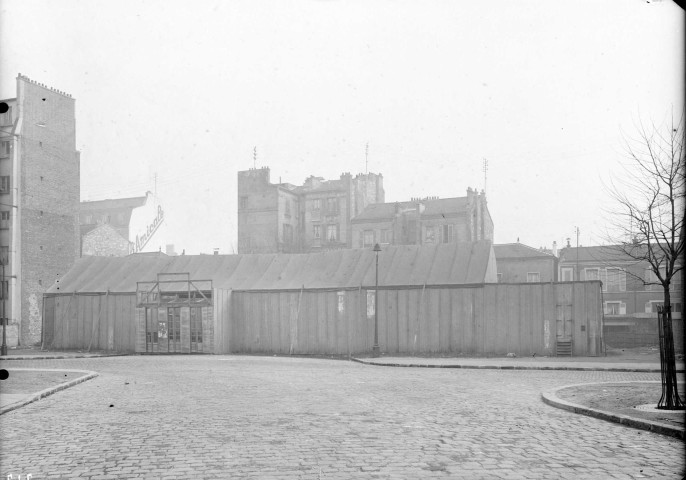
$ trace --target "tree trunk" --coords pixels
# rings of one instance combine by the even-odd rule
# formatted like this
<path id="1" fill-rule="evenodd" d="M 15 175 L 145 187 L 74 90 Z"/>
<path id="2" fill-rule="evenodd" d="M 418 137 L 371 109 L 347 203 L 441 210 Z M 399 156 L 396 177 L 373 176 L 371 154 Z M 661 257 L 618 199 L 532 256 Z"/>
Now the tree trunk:
<path id="1" fill-rule="evenodd" d="M 672 329 L 671 298 L 670 300 L 669 284 L 664 287 L 664 303 L 662 308 L 658 308 L 658 322 L 660 345 L 661 377 L 662 377 L 662 395 L 657 406 L 658 409 L 672 410 L 680 410 L 684 409 L 684 404 L 682 403 L 678 393 L 677 384 L 676 365 L 674 349 L 674 341 Z"/>

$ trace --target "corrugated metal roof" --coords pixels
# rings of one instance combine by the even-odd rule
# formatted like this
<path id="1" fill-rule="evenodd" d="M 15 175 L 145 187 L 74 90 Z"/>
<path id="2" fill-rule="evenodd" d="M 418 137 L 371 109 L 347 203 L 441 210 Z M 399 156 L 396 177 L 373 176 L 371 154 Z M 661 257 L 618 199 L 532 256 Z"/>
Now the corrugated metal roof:
<path id="1" fill-rule="evenodd" d="M 309 288 L 346 288 L 375 285 L 375 253 L 370 249 L 348 249 L 305 254 L 196 255 L 168 257 L 130 255 L 126 257 L 86 257 L 79 259 L 73 268 L 57 283 L 49 289 L 48 293 L 96 292 L 136 292 L 136 282 L 156 281 L 158 273 L 189 273 L 191 280 L 212 280 L 214 287 L 238 290 L 271 290 Z M 379 252 L 379 286 L 401 285 L 470 284 L 483 283 L 493 256 L 490 242 L 484 241 L 426 246 L 390 246 Z"/>

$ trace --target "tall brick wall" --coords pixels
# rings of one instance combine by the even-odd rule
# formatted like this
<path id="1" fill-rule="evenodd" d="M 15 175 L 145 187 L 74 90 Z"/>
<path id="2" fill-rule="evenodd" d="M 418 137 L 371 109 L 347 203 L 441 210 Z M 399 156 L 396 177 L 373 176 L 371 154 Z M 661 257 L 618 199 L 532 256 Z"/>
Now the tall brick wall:
<path id="1" fill-rule="evenodd" d="M 21 217 L 21 314 L 20 341 L 24 346 L 40 341 L 42 296 L 52 283 L 70 269 L 79 254 L 79 228 L 78 221 L 79 199 L 79 157 L 75 144 L 75 101 L 71 97 L 35 83 L 22 76 L 17 79 L 18 100 L 21 118 L 20 191 L 19 213 Z"/>
<path id="2" fill-rule="evenodd" d="M 269 168 L 261 168 L 238 172 L 238 253 L 269 253 L 277 251 L 278 228 L 278 202 L 277 187 L 269 183 Z M 242 198 L 246 199 L 245 207 L 242 204 Z"/>
<path id="3" fill-rule="evenodd" d="M 81 256 L 125 256 L 129 254 L 129 241 L 121 236 L 116 228 L 106 224 L 98 227 L 83 236 L 81 240 Z"/>

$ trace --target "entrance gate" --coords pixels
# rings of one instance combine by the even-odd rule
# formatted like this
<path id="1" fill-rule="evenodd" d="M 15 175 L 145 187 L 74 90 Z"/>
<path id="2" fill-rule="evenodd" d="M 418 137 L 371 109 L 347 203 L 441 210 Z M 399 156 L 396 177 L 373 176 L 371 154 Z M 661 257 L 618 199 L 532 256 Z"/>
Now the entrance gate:
<path id="1" fill-rule="evenodd" d="M 158 274 L 157 282 L 137 282 L 137 306 L 145 311 L 145 353 L 203 353 L 203 311 L 212 308 L 212 280 L 191 280 L 188 273 L 173 274 Z"/>

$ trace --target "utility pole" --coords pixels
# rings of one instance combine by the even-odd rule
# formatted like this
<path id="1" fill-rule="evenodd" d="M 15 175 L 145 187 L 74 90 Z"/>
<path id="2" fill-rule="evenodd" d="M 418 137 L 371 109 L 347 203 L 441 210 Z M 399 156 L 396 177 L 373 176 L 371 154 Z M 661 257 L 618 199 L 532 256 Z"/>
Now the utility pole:
<path id="1" fill-rule="evenodd" d="M 575 226 L 576 232 L 576 269 L 577 281 L 580 281 L 579 262 L 579 237 L 580 231 L 578 225 L 576 228 Z"/>
<path id="2" fill-rule="evenodd" d="M 483 158 L 483 162 L 484 182 L 484 192 L 486 192 L 487 184 L 487 178 L 488 164 L 488 160 L 485 158 Z"/>

